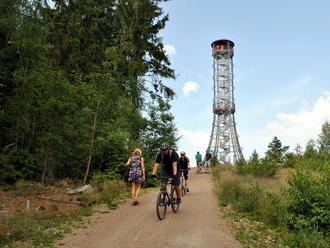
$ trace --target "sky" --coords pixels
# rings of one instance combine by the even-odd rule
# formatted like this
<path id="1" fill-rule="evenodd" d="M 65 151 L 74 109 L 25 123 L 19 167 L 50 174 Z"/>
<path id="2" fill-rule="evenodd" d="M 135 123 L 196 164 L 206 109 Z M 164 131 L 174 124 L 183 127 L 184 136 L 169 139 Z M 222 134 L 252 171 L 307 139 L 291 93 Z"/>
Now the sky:
<path id="1" fill-rule="evenodd" d="M 245 159 L 249 158 L 254 149 L 263 157 L 270 141 L 276 136 L 280 139 L 283 145 L 289 145 L 292 152 L 298 143 L 303 147 L 310 138 L 317 139 L 323 123 L 330 118 L 330 51 L 327 47 L 330 43 L 330 1 L 326 0 L 309 1 L 305 0 L 233 0 L 229 1 L 217 0 L 172 0 L 161 5 L 170 18 L 161 34 L 166 50 L 178 77 L 165 83 L 174 89 L 177 95 L 171 105 L 180 138 L 178 151 L 185 151 L 193 162 L 197 150 L 204 154 L 209 141 L 213 116 L 212 109 L 213 94 L 211 42 L 220 39 L 228 39 L 235 42 L 233 62 L 236 111 L 235 116 L 239 138 Z"/>

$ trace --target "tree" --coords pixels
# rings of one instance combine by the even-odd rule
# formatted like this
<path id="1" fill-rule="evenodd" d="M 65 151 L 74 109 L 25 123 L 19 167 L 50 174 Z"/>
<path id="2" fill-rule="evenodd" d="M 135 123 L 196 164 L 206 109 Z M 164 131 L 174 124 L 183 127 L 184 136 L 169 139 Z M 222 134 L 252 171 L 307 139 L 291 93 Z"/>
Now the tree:
<path id="1" fill-rule="evenodd" d="M 319 136 L 318 142 L 320 146 L 320 151 L 327 152 L 325 153 L 330 153 L 330 122 L 328 121 L 327 121 L 322 125 L 321 134 Z"/>
<path id="2" fill-rule="evenodd" d="M 176 78 L 158 33 L 163 29 L 168 18 L 163 12 L 160 4 L 164 0 L 56 0 L 52 1 L 34 0 L 0 0 L 7 8 L 1 8 L 0 37 L 0 116 L 1 126 L 5 131 L 0 133 L 0 164 L 12 172 L 19 168 L 31 168 L 37 178 L 50 183 L 56 178 L 70 177 L 87 181 L 91 173 L 97 170 L 111 170 L 123 161 L 133 148 L 143 146 L 145 141 L 155 141 L 154 146 L 145 145 L 146 154 L 154 154 L 156 143 L 163 140 L 176 145 L 174 118 L 170 111 L 170 99 L 175 95 L 174 91 L 162 82 L 162 78 Z M 151 117 L 144 117 L 143 112 L 149 108 Z M 14 158 L 18 153 L 21 157 L 20 161 Z"/>
<path id="3" fill-rule="evenodd" d="M 249 161 L 249 162 L 254 163 L 259 163 L 259 159 L 260 159 L 259 155 L 255 149 L 254 149 L 253 153 L 252 153 L 250 158 Z"/>
<path id="4" fill-rule="evenodd" d="M 285 152 L 289 149 L 289 146 L 282 146 L 282 144 L 280 140 L 275 136 L 271 142 L 269 143 L 268 148 L 269 148 L 266 153 L 266 158 L 267 158 L 277 163 L 282 163 L 284 160 L 284 156 Z"/>
<path id="5" fill-rule="evenodd" d="M 148 151 L 148 157 L 154 158 L 159 151 L 160 144 L 165 142 L 169 144 L 171 148 L 176 149 L 176 144 L 178 140 L 176 132 L 177 130 L 174 123 L 174 116 L 170 112 L 171 105 L 169 104 L 168 100 L 163 100 L 162 98 L 158 98 L 158 99 L 150 103 L 148 112 L 149 116 L 146 127 L 143 133 L 142 139 L 142 143 L 144 148 L 144 150 Z"/>
<path id="6" fill-rule="evenodd" d="M 296 155 L 300 155 L 302 152 L 302 148 L 299 143 L 297 143 L 294 149 Z"/>
<path id="7" fill-rule="evenodd" d="M 317 156 L 318 152 L 316 148 L 316 144 L 315 140 L 311 139 L 309 139 L 306 145 L 305 152 L 304 151 L 304 156 L 308 158 L 312 158 Z"/>

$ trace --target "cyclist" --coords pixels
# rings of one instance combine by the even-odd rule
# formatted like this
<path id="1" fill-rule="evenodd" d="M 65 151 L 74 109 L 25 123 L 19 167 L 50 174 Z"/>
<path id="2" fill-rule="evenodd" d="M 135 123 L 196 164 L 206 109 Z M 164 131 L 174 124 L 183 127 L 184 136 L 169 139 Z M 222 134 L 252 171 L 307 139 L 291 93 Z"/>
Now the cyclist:
<path id="1" fill-rule="evenodd" d="M 176 192 L 177 198 L 177 203 L 180 204 L 181 202 L 180 178 L 180 169 L 177 164 L 179 159 L 178 155 L 174 150 L 170 149 L 168 144 L 164 142 L 161 146 L 161 151 L 158 155 L 156 159 L 156 162 L 153 169 L 152 176 L 156 176 L 158 168 L 160 164 L 162 165 L 161 172 L 162 176 L 165 177 L 169 177 L 173 178 L 172 182 L 171 183 L 174 187 Z"/>
<path id="2" fill-rule="evenodd" d="M 197 153 L 195 156 L 197 167 L 197 173 L 201 172 L 202 166 L 201 167 L 202 161 L 202 156 L 199 152 L 198 150 Z"/>
<path id="3" fill-rule="evenodd" d="M 178 164 L 179 164 L 179 167 L 184 176 L 185 180 L 185 186 L 187 190 L 187 192 L 189 192 L 188 183 L 188 170 L 190 170 L 190 163 L 189 159 L 184 151 L 182 151 L 181 153 L 180 151 L 180 156 Z"/>

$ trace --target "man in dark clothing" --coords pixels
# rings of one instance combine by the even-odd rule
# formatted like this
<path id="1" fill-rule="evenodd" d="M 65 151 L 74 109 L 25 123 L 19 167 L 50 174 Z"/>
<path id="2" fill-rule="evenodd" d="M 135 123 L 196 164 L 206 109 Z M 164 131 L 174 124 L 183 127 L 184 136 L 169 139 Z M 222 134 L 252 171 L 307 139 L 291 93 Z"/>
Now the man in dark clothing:
<path id="1" fill-rule="evenodd" d="M 212 154 L 211 155 L 210 151 L 206 151 L 205 160 L 204 165 L 206 174 L 208 172 L 209 172 L 211 166 Z"/>
<path id="2" fill-rule="evenodd" d="M 185 180 L 185 186 L 187 190 L 187 192 L 189 192 L 188 183 L 188 173 L 190 169 L 190 162 L 188 157 L 187 157 L 185 152 L 181 152 L 180 155 L 179 161 L 178 163 L 181 173 L 183 173 Z"/>
<path id="3" fill-rule="evenodd" d="M 173 178 L 172 184 L 174 187 L 177 195 L 177 199 L 178 203 L 181 203 L 180 181 L 180 170 L 178 166 L 178 162 L 179 158 L 178 154 L 173 150 L 170 150 L 168 144 L 164 143 L 161 146 L 161 151 L 158 155 L 156 159 L 156 162 L 154 166 L 152 174 L 155 176 L 157 173 L 158 168 L 161 163 L 161 171 L 162 177 L 169 177 Z"/>

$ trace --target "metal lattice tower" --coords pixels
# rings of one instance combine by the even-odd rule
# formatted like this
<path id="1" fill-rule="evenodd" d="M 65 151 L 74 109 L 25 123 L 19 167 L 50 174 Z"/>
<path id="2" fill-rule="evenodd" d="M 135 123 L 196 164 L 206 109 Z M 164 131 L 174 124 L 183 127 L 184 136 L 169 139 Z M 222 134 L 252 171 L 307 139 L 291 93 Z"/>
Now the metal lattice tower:
<path id="1" fill-rule="evenodd" d="M 234 42 L 228 40 L 223 39 L 212 42 L 211 46 L 212 48 L 213 64 L 213 70 L 214 68 L 213 76 L 214 84 L 213 89 L 214 93 L 213 104 L 213 124 L 209 144 L 207 150 L 209 151 L 218 158 L 219 162 L 234 164 L 239 161 L 244 161 L 242 150 L 240 146 L 236 129 L 236 124 L 234 115 L 235 111 L 233 77 L 233 63 L 232 59 L 234 54 Z"/>

